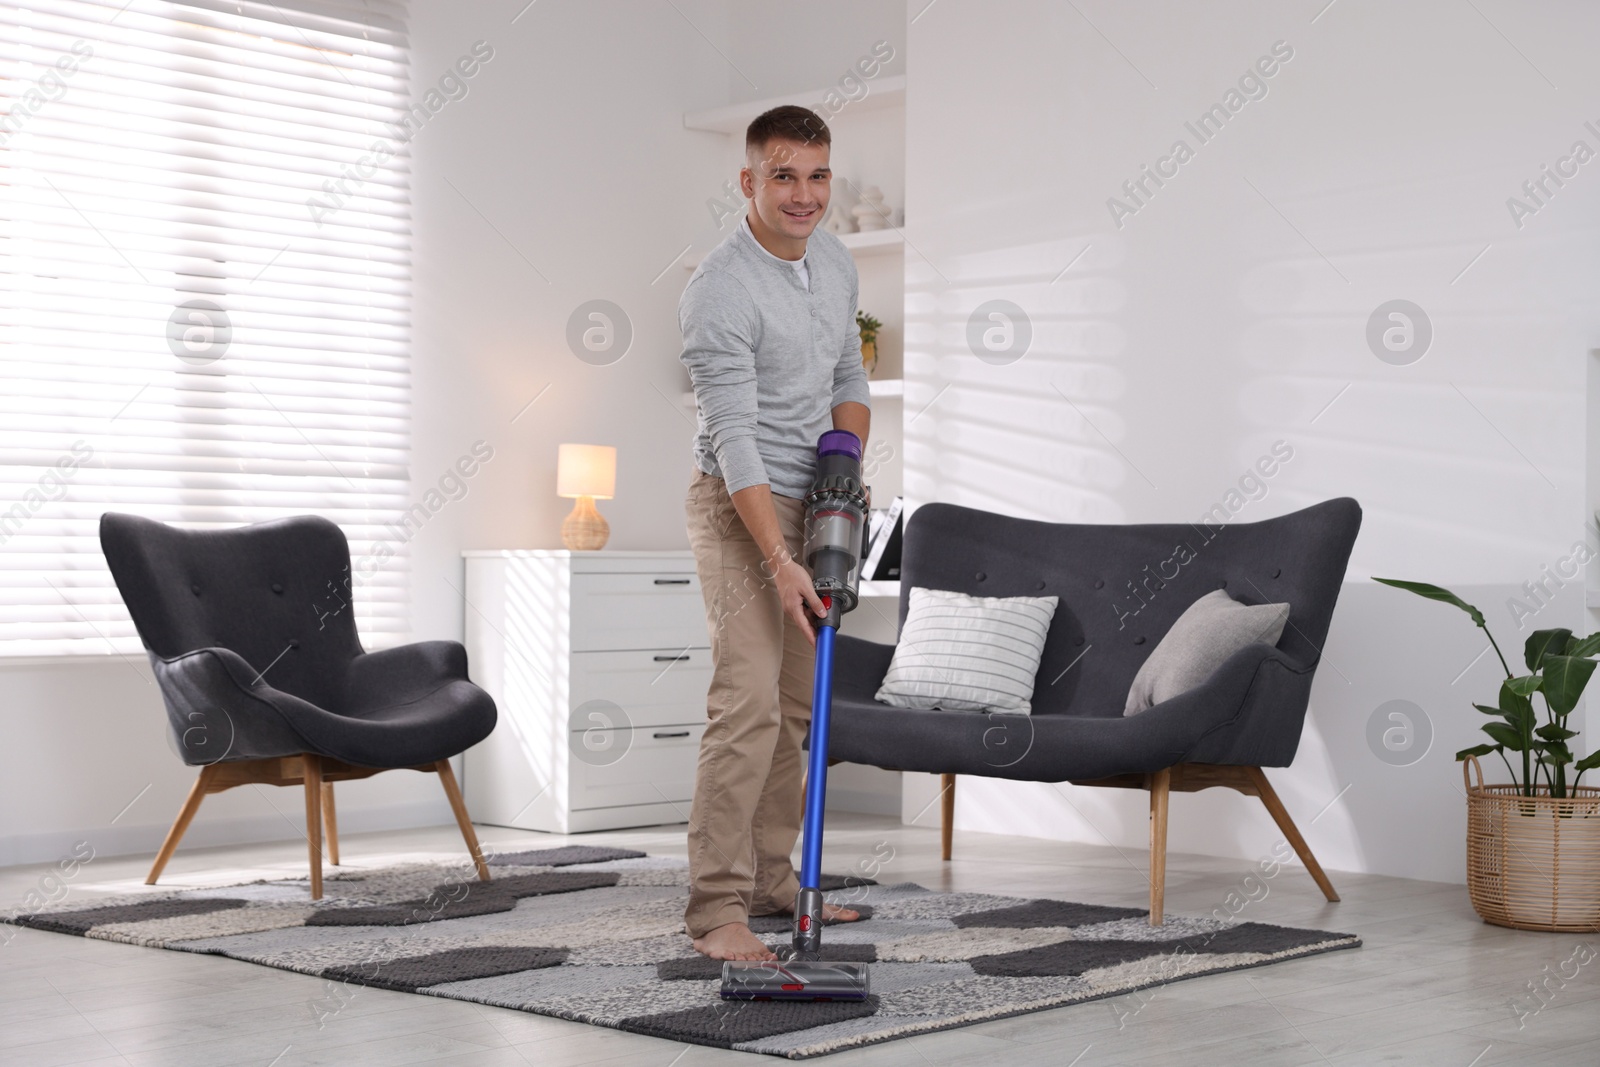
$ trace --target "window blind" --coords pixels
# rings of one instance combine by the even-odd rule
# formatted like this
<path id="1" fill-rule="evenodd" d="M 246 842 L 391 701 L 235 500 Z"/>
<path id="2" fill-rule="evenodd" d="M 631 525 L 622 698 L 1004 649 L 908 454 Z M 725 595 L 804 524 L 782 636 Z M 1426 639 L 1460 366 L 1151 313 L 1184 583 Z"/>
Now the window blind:
<path id="1" fill-rule="evenodd" d="M 367 647 L 393 644 L 406 634 L 407 553 L 399 518 L 407 505 L 410 248 L 407 134 L 409 91 L 404 5 L 391 0 L 319 1 L 0 0 L 0 378 L 0 656 L 138 652 L 141 646 L 101 556 L 96 527 L 102 511 L 127 511 L 192 528 L 216 528 L 303 513 L 323 514 L 345 529 L 358 567 L 351 600 Z M 361 568 L 383 542 L 381 565 Z"/>

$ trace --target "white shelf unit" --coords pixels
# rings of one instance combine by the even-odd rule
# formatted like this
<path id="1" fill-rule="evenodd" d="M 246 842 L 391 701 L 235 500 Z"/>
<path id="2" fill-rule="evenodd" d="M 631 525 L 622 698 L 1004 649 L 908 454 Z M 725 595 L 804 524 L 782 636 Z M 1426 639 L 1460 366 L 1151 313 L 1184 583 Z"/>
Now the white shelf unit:
<path id="1" fill-rule="evenodd" d="M 861 231 L 840 235 L 841 241 L 858 257 L 880 254 L 903 254 L 905 244 L 903 230 L 891 227 L 879 230 Z"/>
<path id="2" fill-rule="evenodd" d="M 858 258 L 877 255 L 904 254 L 904 233 L 896 227 L 873 231 L 861 231 L 840 235 L 841 242 Z M 693 251 L 682 260 L 683 267 L 690 272 L 697 269 L 705 254 Z"/>

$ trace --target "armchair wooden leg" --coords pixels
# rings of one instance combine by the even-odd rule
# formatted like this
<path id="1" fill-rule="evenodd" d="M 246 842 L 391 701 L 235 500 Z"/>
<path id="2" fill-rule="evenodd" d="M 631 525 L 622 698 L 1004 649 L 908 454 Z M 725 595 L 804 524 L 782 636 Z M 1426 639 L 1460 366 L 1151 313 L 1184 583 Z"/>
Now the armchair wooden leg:
<path id="1" fill-rule="evenodd" d="M 956 774 L 941 774 L 941 838 L 942 860 L 947 861 L 951 860 L 956 780 Z"/>
<path id="2" fill-rule="evenodd" d="M 491 880 L 490 872 L 477 839 L 449 759 L 437 761 L 435 766 L 477 870 L 480 880 L 487 883 Z"/>
<path id="3" fill-rule="evenodd" d="M 304 765 L 304 783 L 306 803 L 306 818 L 311 894 L 311 899 L 318 900 L 322 897 L 321 801 L 323 788 L 321 757 L 307 753 L 301 757 Z"/>
<path id="4" fill-rule="evenodd" d="M 197 812 L 217 772 L 217 765 L 211 764 L 202 768 L 184 804 L 165 838 L 145 883 L 154 886 Z"/>
<path id="5" fill-rule="evenodd" d="M 1292 846 L 1325 897 L 1330 902 L 1338 902 L 1340 898 L 1304 840 L 1286 809 L 1269 783 L 1262 769 L 1258 767 L 1248 767 L 1247 771 L 1257 790 L 1258 794 L 1287 840 Z"/>
<path id="6" fill-rule="evenodd" d="M 326 831 L 329 862 L 336 867 L 340 865 L 334 793 L 333 783 L 325 780 L 322 785 L 322 809 Z"/>
<path id="7" fill-rule="evenodd" d="M 1170 768 L 1149 774 L 1150 807 L 1150 896 L 1149 921 L 1152 926 L 1163 926 L 1164 887 L 1166 856 L 1167 820 L 1171 773 Z"/>

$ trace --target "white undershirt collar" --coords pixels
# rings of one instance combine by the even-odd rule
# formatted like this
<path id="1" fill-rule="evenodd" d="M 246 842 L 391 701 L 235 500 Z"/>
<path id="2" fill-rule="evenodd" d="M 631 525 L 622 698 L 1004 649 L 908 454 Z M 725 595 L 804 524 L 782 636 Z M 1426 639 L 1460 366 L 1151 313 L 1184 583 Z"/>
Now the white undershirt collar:
<path id="1" fill-rule="evenodd" d="M 798 260 L 787 260 L 773 254 L 768 250 L 755 238 L 748 221 L 748 213 L 741 220 L 741 227 L 757 249 L 774 261 L 794 269 L 803 287 L 809 292 L 809 273 L 807 265 L 807 254 L 803 254 Z"/>

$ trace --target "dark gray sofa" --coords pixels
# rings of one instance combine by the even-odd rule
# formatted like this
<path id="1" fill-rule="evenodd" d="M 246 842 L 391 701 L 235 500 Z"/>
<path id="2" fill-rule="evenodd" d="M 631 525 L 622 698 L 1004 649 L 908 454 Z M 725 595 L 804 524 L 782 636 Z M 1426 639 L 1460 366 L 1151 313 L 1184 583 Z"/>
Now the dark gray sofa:
<path id="1" fill-rule="evenodd" d="M 1057 595 L 1060 599 L 1043 652 L 1029 716 L 896 708 L 874 700 L 894 647 L 841 635 L 837 642 L 830 759 L 945 775 L 944 832 L 948 860 L 955 774 L 1150 789 L 1152 813 L 1151 921 L 1160 923 L 1167 794 L 1219 785 L 1260 796 L 1330 901 L 1337 896 L 1262 773 L 1262 767 L 1287 767 L 1296 754 L 1316 668 L 1361 519 L 1358 502 L 1339 497 L 1287 515 L 1252 523 L 1111 526 L 1049 523 L 1000 515 L 958 505 L 931 502 L 913 511 L 904 534 L 899 619 L 904 624 L 912 586 L 954 590 L 978 596 Z M 1254 645 L 1229 658 L 1202 686 L 1135 716 L 1123 717 L 1124 702 L 1138 668 L 1181 613 L 1202 595 L 1218 588 L 1247 603 L 1288 602 L 1292 611 L 1278 646 Z"/>

